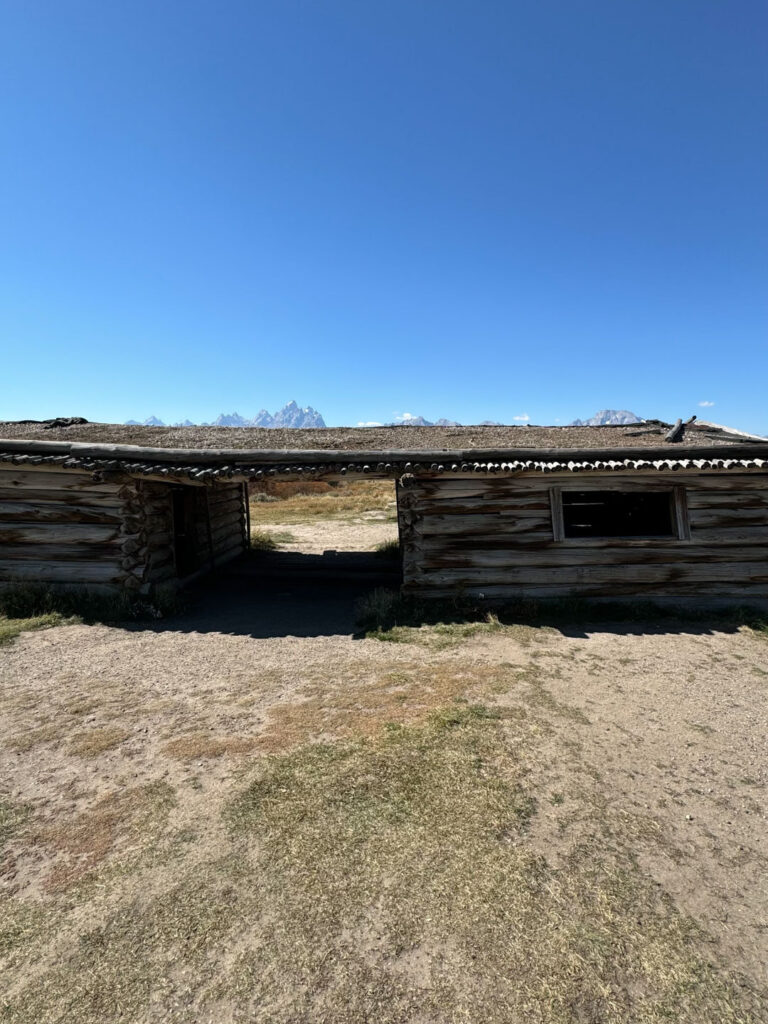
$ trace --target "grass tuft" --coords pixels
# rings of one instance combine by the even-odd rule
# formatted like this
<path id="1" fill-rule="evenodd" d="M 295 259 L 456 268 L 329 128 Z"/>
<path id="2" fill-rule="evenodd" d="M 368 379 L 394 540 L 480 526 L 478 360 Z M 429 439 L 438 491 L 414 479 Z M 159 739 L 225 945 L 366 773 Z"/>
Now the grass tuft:
<path id="1" fill-rule="evenodd" d="M 289 544 L 295 541 L 295 536 L 291 533 L 287 531 L 276 531 L 261 529 L 251 530 L 250 539 L 250 548 L 255 551 L 269 551 L 276 550 L 285 544 Z"/>
<path id="2" fill-rule="evenodd" d="M 47 612 L 49 613 L 20 617 L 10 617 L 0 614 L 0 646 L 9 643 L 23 632 L 49 628 L 56 626 L 71 624 L 80 621 L 77 617 L 66 618 L 57 612 Z"/>

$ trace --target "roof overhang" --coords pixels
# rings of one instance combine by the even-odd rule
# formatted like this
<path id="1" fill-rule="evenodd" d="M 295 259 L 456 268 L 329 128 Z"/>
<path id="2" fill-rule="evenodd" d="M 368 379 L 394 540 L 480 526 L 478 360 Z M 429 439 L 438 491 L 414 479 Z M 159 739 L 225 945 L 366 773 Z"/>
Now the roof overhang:
<path id="1" fill-rule="evenodd" d="M 124 445 L 28 440 L 0 439 L 0 462 L 27 466 L 42 465 L 67 469 L 212 482 L 216 480 L 257 480 L 266 477 L 328 477 L 360 472 L 374 476 L 431 475 L 435 473 L 477 473 L 506 474 L 599 471 L 603 472 L 745 470 L 768 471 L 768 443 L 751 442 L 713 446 L 618 447 L 607 449 L 535 449 L 527 448 L 438 450 L 407 449 L 362 451 L 354 450 L 177 449 Z"/>

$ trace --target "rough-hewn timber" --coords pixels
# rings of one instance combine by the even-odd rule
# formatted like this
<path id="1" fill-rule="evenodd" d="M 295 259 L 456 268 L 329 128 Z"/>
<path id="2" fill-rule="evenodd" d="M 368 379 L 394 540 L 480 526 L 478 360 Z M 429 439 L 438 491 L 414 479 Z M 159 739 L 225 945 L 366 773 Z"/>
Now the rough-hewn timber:
<path id="1" fill-rule="evenodd" d="M 127 477 L 118 482 L 94 480 L 92 473 L 62 468 L 0 465 L 0 582 L 98 586 L 149 593 L 153 586 L 178 580 L 172 494 L 175 485 Z M 241 553 L 246 543 L 243 487 L 236 483 L 219 483 L 211 487 L 189 487 L 184 490 L 194 493 L 194 562 L 196 571 L 214 567 Z"/>
<path id="2" fill-rule="evenodd" d="M 647 479 L 593 473 L 577 487 L 630 490 L 648 487 L 683 489 L 686 521 L 677 538 L 595 538 L 555 540 L 552 511 L 552 488 L 577 485 L 569 474 L 486 478 L 451 476 L 412 479 L 398 487 L 400 537 L 403 548 L 403 590 L 426 597 L 442 597 L 464 592 L 467 596 L 501 600 L 518 596 L 742 597 L 764 599 L 768 596 L 768 474 L 761 472 L 728 475 L 677 473 Z"/>

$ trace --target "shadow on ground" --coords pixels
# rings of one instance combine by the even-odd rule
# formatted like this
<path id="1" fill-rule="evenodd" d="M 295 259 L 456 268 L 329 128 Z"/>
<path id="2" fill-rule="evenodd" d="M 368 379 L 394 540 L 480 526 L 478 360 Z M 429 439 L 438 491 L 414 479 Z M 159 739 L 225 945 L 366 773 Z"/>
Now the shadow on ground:
<path id="1" fill-rule="evenodd" d="M 124 628 L 134 631 L 217 633 L 261 638 L 284 637 L 348 636 L 360 640 L 366 635 L 358 620 L 360 602 L 377 586 L 397 590 L 397 572 L 369 557 L 351 563 L 317 556 L 299 556 L 299 560 L 283 566 L 277 559 L 261 562 L 255 559 L 239 561 L 199 581 L 184 594 L 185 610 L 163 619 L 128 623 Z M 752 621 L 748 612 L 679 618 L 666 614 L 634 616 L 629 612 L 612 619 L 610 609 L 597 607 L 554 611 L 543 607 L 538 615 L 516 614 L 514 610 L 497 613 L 501 625 L 522 623 L 553 627 L 565 636 L 584 638 L 594 631 L 619 635 L 647 635 L 732 633 Z M 402 624 L 416 626 L 433 622 L 482 622 L 482 612 L 469 615 L 419 613 Z"/>

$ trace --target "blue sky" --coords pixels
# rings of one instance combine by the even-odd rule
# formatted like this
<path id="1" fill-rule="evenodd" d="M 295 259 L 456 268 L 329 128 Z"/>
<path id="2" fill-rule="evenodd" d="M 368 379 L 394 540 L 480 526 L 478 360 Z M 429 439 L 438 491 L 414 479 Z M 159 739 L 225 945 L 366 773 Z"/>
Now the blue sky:
<path id="1" fill-rule="evenodd" d="M 5 0 L 0 19 L 0 419 L 80 414 L 94 420 L 214 418 L 220 411 L 274 409 L 292 398 L 320 409 L 329 424 L 385 421 L 406 413 L 461 420 L 564 422 L 607 406 L 670 419 L 694 414 L 768 435 L 768 59 L 768 9 L 763 0 L 492 0 L 185 1 Z"/>

